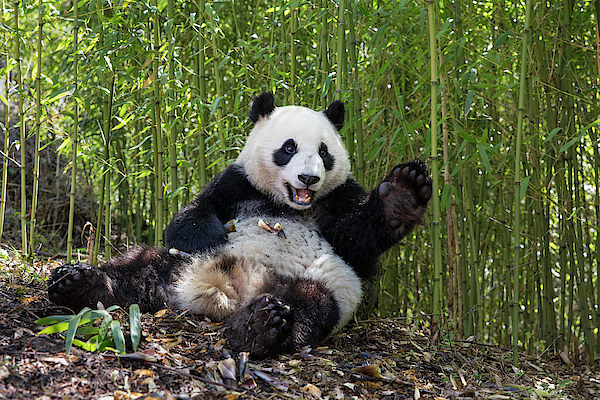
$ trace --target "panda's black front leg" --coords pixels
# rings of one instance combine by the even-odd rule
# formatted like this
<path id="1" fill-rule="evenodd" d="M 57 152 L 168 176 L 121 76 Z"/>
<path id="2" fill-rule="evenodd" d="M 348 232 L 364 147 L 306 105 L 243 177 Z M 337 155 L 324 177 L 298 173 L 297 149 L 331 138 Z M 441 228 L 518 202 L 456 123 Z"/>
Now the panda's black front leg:
<path id="1" fill-rule="evenodd" d="M 426 164 L 418 159 L 395 167 L 392 172 L 377 189 L 378 199 L 383 210 L 384 226 L 393 242 L 397 242 L 409 232 L 416 224 L 420 223 L 427 207 L 428 202 L 432 195 L 432 182 Z"/>

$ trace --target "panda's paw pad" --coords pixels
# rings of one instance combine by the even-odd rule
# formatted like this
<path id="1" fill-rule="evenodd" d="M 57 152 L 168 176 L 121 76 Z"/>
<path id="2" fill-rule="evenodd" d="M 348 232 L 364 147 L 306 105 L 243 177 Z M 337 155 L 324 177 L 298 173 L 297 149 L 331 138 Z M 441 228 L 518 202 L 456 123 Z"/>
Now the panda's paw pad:
<path id="1" fill-rule="evenodd" d="M 68 264 L 55 268 L 48 281 L 47 288 L 49 299 L 56 304 L 65 306 L 75 310 L 85 305 L 91 305 L 89 300 L 96 293 L 106 289 L 106 280 L 104 272 L 95 267 L 81 263 L 72 265 Z"/>
<path id="2" fill-rule="evenodd" d="M 257 348 L 270 349 L 277 349 L 288 336 L 291 331 L 291 322 L 292 314 L 290 306 L 282 302 L 276 297 L 270 294 L 264 294 L 259 297 L 251 304 L 252 316 L 249 322 L 250 330 L 255 336 L 254 343 Z"/>
<path id="3" fill-rule="evenodd" d="M 379 197 L 383 205 L 385 212 L 385 218 L 388 228 L 394 231 L 398 231 L 401 236 L 405 235 L 405 222 L 411 223 L 419 220 L 424 212 L 427 204 L 432 195 L 432 182 L 426 165 L 423 161 L 415 160 L 410 162 L 396 166 L 384 182 L 380 184 L 378 191 Z"/>
<path id="4" fill-rule="evenodd" d="M 396 166 L 392 172 L 391 181 L 391 186 L 401 186 L 407 189 L 412 189 L 416 197 L 415 207 L 422 204 L 426 204 L 432 196 L 432 183 L 427 166 L 422 160 L 415 160 L 410 162 Z"/>

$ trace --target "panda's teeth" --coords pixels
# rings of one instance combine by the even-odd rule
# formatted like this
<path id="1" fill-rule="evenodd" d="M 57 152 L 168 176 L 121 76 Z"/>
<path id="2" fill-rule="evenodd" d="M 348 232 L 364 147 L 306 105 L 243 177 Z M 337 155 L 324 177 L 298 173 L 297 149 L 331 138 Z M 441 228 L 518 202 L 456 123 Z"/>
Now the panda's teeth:
<path id="1" fill-rule="evenodd" d="M 294 198 L 296 202 L 302 204 L 306 204 L 310 203 L 311 199 L 310 191 L 306 189 L 296 189 L 296 194 Z M 301 195 L 303 196 L 301 198 L 300 194 Z"/>

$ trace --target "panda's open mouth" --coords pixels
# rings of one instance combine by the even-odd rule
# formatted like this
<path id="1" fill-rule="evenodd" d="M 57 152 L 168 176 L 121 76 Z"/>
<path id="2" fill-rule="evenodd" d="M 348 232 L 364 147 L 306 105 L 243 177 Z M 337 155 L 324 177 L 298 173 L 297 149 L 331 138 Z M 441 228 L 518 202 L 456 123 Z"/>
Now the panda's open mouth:
<path id="1" fill-rule="evenodd" d="M 290 201 L 299 205 L 306 206 L 311 204 L 314 195 L 314 191 L 305 188 L 303 189 L 294 187 L 287 183 L 288 193 L 289 191 L 289 197 Z"/>

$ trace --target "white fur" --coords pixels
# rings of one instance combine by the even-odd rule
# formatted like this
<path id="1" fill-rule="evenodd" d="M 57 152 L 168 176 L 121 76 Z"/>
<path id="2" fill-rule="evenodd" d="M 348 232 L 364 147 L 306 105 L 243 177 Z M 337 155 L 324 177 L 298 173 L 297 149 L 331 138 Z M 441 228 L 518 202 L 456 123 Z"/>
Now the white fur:
<path id="1" fill-rule="evenodd" d="M 276 108 L 270 115 L 259 120 L 249 135 L 245 145 L 236 162 L 244 167 L 250 181 L 256 188 L 276 201 L 297 209 L 304 209 L 310 206 L 290 202 L 286 183 L 296 188 L 302 188 L 306 186 L 298 180 L 298 174 L 312 175 L 321 177 L 320 181 L 308 187 L 315 192 L 313 201 L 320 198 L 345 182 L 352 175 L 348 154 L 338 133 L 324 114 L 304 107 L 287 106 Z M 297 152 L 286 166 L 279 167 L 273 161 L 273 154 L 287 139 L 293 139 L 297 145 Z M 334 160 L 333 170 L 325 171 L 323 161 L 318 154 L 320 143 L 325 143 Z"/>
<path id="2" fill-rule="evenodd" d="M 280 222 L 287 237 L 285 239 L 258 226 L 259 215 L 241 220 L 236 224 L 236 231 L 228 235 L 228 244 L 218 251 L 218 255 L 194 257 L 192 263 L 182 274 L 174 289 L 175 299 L 179 307 L 220 319 L 228 317 L 239 307 L 245 305 L 260 293 L 265 280 L 278 276 L 293 278 L 307 278 L 321 283 L 331 291 L 340 308 L 340 322 L 335 326 L 337 330 L 349 321 L 359 304 L 362 296 L 361 282 L 351 268 L 339 257 L 335 255 L 329 243 L 320 237 L 317 232 L 305 223 L 284 218 L 268 221 L 272 226 Z M 225 273 L 216 268 L 217 260 L 232 257 L 236 260 L 235 266 Z"/>

